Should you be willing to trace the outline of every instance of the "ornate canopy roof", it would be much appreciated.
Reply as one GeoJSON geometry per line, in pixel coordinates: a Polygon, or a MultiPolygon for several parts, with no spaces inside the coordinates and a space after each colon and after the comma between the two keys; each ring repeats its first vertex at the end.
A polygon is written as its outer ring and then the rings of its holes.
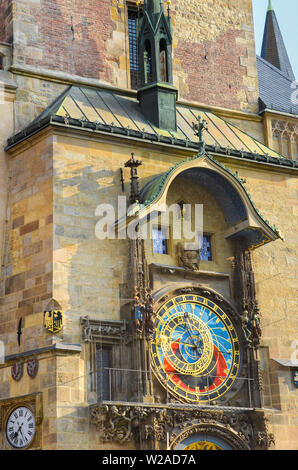
{"type": "Polygon", "coordinates": [[[215,197],[224,214],[228,227],[224,237],[231,239],[246,239],[248,248],[251,250],[282,237],[276,227],[271,226],[268,221],[263,218],[253,203],[251,197],[245,188],[240,178],[206,153],[201,156],[182,161],[171,168],[168,172],[155,177],[144,186],[140,195],[141,197],[139,209],[134,208],[134,213],[131,218],[134,218],[136,214],[140,221],[145,220],[150,212],[156,212],[166,204],[167,194],[170,186],[176,178],[184,178],[204,187],[215,197]]]}

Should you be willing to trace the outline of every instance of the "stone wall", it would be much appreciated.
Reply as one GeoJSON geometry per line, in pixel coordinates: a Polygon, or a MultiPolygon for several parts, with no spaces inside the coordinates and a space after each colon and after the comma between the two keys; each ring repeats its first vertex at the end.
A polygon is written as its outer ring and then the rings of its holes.
{"type": "Polygon", "coordinates": [[[8,167],[7,156],[5,153],[4,148],[6,144],[6,140],[13,131],[13,104],[15,97],[15,90],[9,89],[6,88],[6,84],[0,81],[0,113],[1,117],[0,122],[0,260],[2,261],[3,250],[4,246],[5,231],[7,214],[7,198],[8,176],[8,167]]]}
{"type": "Polygon", "coordinates": [[[278,171],[271,171],[245,167],[238,168],[233,163],[231,167],[233,171],[237,170],[240,176],[246,179],[246,187],[261,214],[279,229],[285,239],[268,244],[253,251],[253,265],[255,276],[257,294],[261,315],[262,345],[268,348],[268,360],[263,367],[271,377],[270,392],[272,399],[271,405],[279,411],[269,415],[270,423],[276,439],[276,449],[297,449],[298,427],[298,404],[297,391],[294,387],[290,368],[278,366],[272,359],[290,359],[297,356],[297,335],[298,327],[297,304],[297,272],[296,268],[298,263],[297,250],[298,239],[297,232],[297,177],[278,171]]]}
{"type": "Polygon", "coordinates": [[[13,39],[13,0],[2,0],[0,6],[0,22],[1,26],[0,31],[0,42],[9,43],[11,43],[13,39]]]}
{"type": "Polygon", "coordinates": [[[174,27],[174,73],[175,81],[178,86],[181,98],[206,104],[220,106],[231,109],[240,109],[255,112],[258,96],[258,87],[253,22],[251,1],[232,0],[228,2],[217,0],[197,1],[194,5],[186,1],[174,0],[172,3],[174,27]]]}
{"type": "MultiPolygon", "coordinates": [[[[22,316],[25,320],[21,346],[21,351],[60,341],[67,343],[81,343],[80,317],[87,315],[92,319],[118,320],[128,300],[122,295],[129,280],[128,261],[128,245],[126,240],[99,240],[96,236],[96,225],[99,219],[96,209],[100,203],[117,203],[117,196],[121,194],[120,169],[130,157],[131,143],[120,140],[111,141],[104,137],[86,139],[85,134],[67,133],[54,136],[46,134],[35,137],[28,145],[22,144],[9,158],[11,180],[8,205],[10,212],[1,288],[1,334],[7,345],[7,355],[18,351],[16,331],[18,319],[22,316]],[[55,337],[45,331],[42,322],[42,312],[51,296],[61,304],[65,320],[64,330],[55,337]]],[[[286,241],[276,241],[254,251],[253,256],[258,299],[262,316],[263,346],[269,347],[267,366],[273,358],[290,358],[297,325],[295,310],[296,280],[295,276],[297,236],[296,217],[297,181],[289,172],[226,160],[225,164],[247,181],[246,186],[261,214],[283,232],[286,241]]],[[[84,447],[102,445],[89,440],[93,432],[87,414],[87,382],[84,354],[59,359],[56,365],[59,386],[56,390],[59,442],[64,449],[75,445],[71,427],[75,428],[84,447]]],[[[277,448],[294,448],[297,416],[295,409],[296,391],[291,381],[290,369],[285,368],[272,375],[270,394],[275,396],[272,405],[280,403],[280,409],[270,414],[270,426],[276,436],[277,448]]],[[[144,161],[139,170],[141,187],[156,174],[163,173],[176,162],[187,156],[184,152],[134,144],[135,157],[144,161]]],[[[220,253],[218,271],[229,271],[232,253],[227,245],[220,253]]],[[[18,391],[10,387],[9,368],[7,368],[2,392],[6,396],[18,391]]],[[[124,168],[125,194],[129,195],[129,169],[124,168]]],[[[52,427],[50,440],[54,440],[53,420],[45,425],[52,427]]],[[[216,211],[216,204],[213,209],[223,229],[224,225],[216,211]]],[[[213,222],[211,217],[208,228],[213,231],[213,222]]]]}
{"type": "Polygon", "coordinates": [[[107,53],[107,41],[112,37],[114,26],[111,17],[111,8],[114,9],[117,2],[108,0],[101,0],[100,4],[95,0],[90,0],[84,3],[77,1],[73,2],[58,0],[38,0],[26,1],[14,0],[14,65],[29,65],[38,68],[50,69],[87,77],[109,80],[110,76],[107,53]]]}
{"type": "Polygon", "coordinates": [[[51,137],[44,139],[33,144],[25,144],[14,157],[8,157],[8,168],[9,180],[6,229],[3,261],[1,274],[0,323],[1,338],[7,346],[6,355],[21,351],[17,344],[17,325],[20,318],[24,319],[21,350],[34,349],[43,345],[52,339],[43,336],[43,322],[42,317],[45,305],[52,297],[52,224],[53,205],[52,174],[52,148],[51,137]]]}
{"type": "MultiPolygon", "coordinates": [[[[0,366],[0,410],[3,402],[8,398],[13,398],[17,405],[23,406],[24,402],[21,397],[29,395],[33,397],[37,393],[41,393],[41,421],[37,426],[39,438],[37,444],[38,448],[42,448],[52,450],[56,449],[57,437],[57,408],[56,404],[57,394],[56,386],[57,382],[57,370],[56,359],[51,352],[44,353],[39,356],[38,372],[35,378],[30,378],[26,371],[27,360],[24,361],[24,369],[22,378],[18,381],[12,380],[11,367],[15,361],[6,362],[5,366],[0,366]]],[[[0,444],[2,450],[5,440],[0,431],[1,439],[0,444]]],[[[6,419],[4,414],[3,419],[6,419]]]]}
{"type": "MultiPolygon", "coordinates": [[[[89,0],[83,4],[79,1],[69,2],[62,0],[31,0],[26,1],[14,0],[14,48],[13,67],[16,72],[20,71],[33,74],[53,72],[62,77],[82,77],[99,80],[121,88],[130,88],[127,13],[126,2],[121,0],[101,0],[99,6],[97,0],[89,0]]],[[[176,0],[172,1],[173,37],[174,82],[179,90],[179,98],[232,109],[256,112],[258,95],[256,62],[251,0],[231,0],[227,2],[220,0],[196,0],[195,4],[187,1],[176,0]]]]}

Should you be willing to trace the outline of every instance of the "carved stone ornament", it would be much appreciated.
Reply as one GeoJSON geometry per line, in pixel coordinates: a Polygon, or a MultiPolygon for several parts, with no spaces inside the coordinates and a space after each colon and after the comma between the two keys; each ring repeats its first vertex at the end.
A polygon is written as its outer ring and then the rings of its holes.
{"type": "Polygon", "coordinates": [[[98,405],[91,407],[91,421],[96,427],[99,433],[100,439],[103,442],[116,442],[123,444],[137,439],[141,424],[150,412],[150,408],[145,408],[136,406],[106,405],[98,405]]]}
{"type": "Polygon", "coordinates": [[[156,405],[123,405],[118,403],[112,404],[104,403],[90,406],[91,423],[95,425],[102,442],[115,442],[123,444],[133,441],[137,444],[142,439],[151,448],[159,442],[158,448],[165,448],[168,434],[170,447],[174,449],[178,443],[187,437],[195,433],[202,432],[216,435],[224,440],[235,450],[266,449],[274,443],[273,435],[268,434],[265,417],[263,413],[256,414],[252,412],[238,409],[219,409],[212,411],[197,407],[187,409],[168,405],[164,407],[156,405]]]}
{"type": "Polygon", "coordinates": [[[107,341],[114,342],[120,341],[121,338],[126,337],[127,333],[127,323],[124,321],[93,320],[88,318],[90,317],[86,316],[85,317],[81,317],[80,322],[82,326],[82,337],[83,341],[87,342],[98,341],[104,338],[106,342],[107,341]]]}
{"type": "Polygon", "coordinates": [[[200,249],[198,244],[188,243],[180,243],[177,245],[178,251],[178,257],[179,265],[187,269],[189,269],[193,271],[197,271],[199,270],[200,262],[200,249]]]}

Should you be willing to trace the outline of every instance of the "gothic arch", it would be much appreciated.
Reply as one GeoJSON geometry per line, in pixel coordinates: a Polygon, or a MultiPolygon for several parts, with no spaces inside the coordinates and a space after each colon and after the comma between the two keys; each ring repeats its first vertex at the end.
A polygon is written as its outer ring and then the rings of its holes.
{"type": "Polygon", "coordinates": [[[219,439],[222,444],[227,446],[227,450],[250,450],[250,448],[246,441],[241,437],[231,428],[229,429],[221,424],[207,423],[197,423],[189,426],[177,435],[174,434],[170,447],[171,450],[181,450],[185,449],[187,443],[187,439],[193,437],[205,436],[208,440],[208,436],[219,439]]]}

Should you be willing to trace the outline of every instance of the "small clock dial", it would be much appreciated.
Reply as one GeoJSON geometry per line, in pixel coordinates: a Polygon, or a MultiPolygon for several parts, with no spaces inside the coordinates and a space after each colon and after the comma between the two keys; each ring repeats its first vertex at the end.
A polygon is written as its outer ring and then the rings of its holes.
{"type": "Polygon", "coordinates": [[[238,376],[241,360],[240,347],[237,333],[231,321],[224,311],[213,302],[198,295],[180,295],[166,302],[157,312],[154,337],[151,346],[151,355],[155,371],[158,378],[166,388],[176,396],[192,402],[216,400],[227,392],[231,388],[238,376]]]}
{"type": "Polygon", "coordinates": [[[6,436],[9,443],[12,447],[17,448],[23,448],[28,446],[33,440],[35,434],[35,430],[36,426],[34,416],[32,411],[26,407],[22,406],[15,409],[10,415],[7,421],[6,428],[6,436]]]}

